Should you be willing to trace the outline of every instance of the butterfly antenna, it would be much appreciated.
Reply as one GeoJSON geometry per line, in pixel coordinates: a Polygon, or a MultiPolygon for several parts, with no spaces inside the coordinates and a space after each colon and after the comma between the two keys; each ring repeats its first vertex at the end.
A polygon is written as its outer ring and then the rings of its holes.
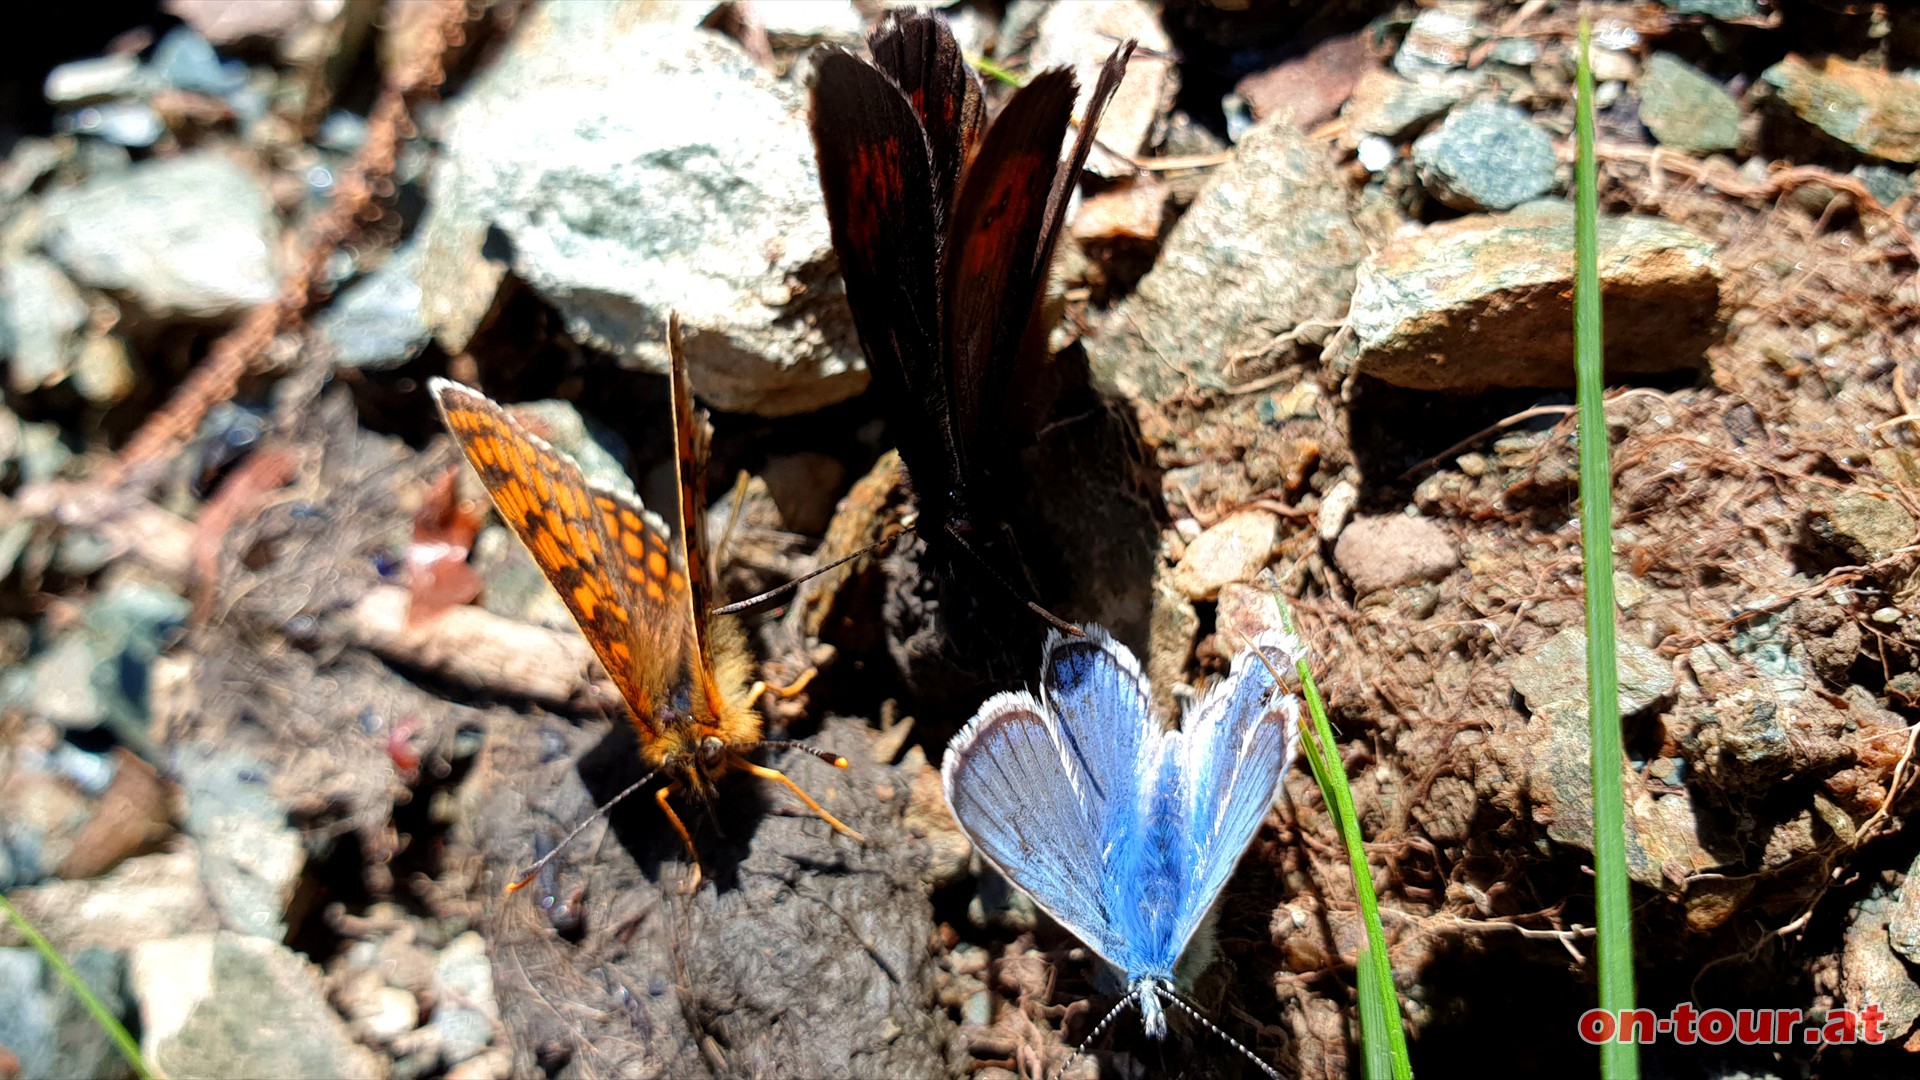
{"type": "Polygon", "coordinates": [[[1270,1065],[1203,1015],[1198,1009],[1173,990],[1164,986],[1157,986],[1145,991],[1155,993],[1184,1012],[1208,1030],[1238,1051],[1272,1080],[1283,1080],[1280,1074],[1270,1065]]]}
{"type": "Polygon", "coordinates": [[[747,599],[711,609],[710,615],[729,615],[752,608],[769,599],[791,592],[804,583],[891,544],[904,534],[913,530],[912,525],[900,529],[863,548],[774,588],[747,599]]]}
{"type": "Polygon", "coordinates": [[[944,533],[969,554],[982,569],[1011,596],[1023,603],[1032,611],[1056,629],[1072,637],[1085,637],[1085,632],[1081,628],[1061,618],[1027,596],[1023,591],[1016,588],[977,550],[951,525],[944,527],[944,533]]]}
{"type": "Polygon", "coordinates": [[[596,809],[593,813],[579,823],[554,846],[504,889],[504,895],[511,895],[519,891],[536,878],[544,868],[580,834],[590,824],[606,815],[612,808],[631,795],[657,775],[657,771],[648,773],[596,809]]]}
{"type": "Polygon", "coordinates": [[[807,753],[837,768],[845,769],[849,767],[849,762],[841,755],[794,740],[764,740],[751,745],[754,748],[783,749],[793,749],[807,753]]]}
{"type": "Polygon", "coordinates": [[[1124,1009],[1135,1003],[1138,993],[1130,993],[1115,1004],[1082,1042],[1075,1048],[1073,1052],[1053,1075],[1053,1080],[1060,1080],[1071,1065],[1086,1053],[1087,1048],[1095,1043],[1105,1030],[1124,1009]]]}

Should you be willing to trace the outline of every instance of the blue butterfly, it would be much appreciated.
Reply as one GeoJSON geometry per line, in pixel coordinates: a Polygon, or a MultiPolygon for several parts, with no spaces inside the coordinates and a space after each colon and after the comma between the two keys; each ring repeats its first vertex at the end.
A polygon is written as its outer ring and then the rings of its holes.
{"type": "Polygon", "coordinates": [[[1039,696],[1023,691],[990,697],[949,746],[943,768],[943,792],[962,833],[1013,883],[1126,977],[1128,1001],[1138,1003],[1147,1035],[1165,1036],[1163,1000],[1191,1012],[1175,991],[1177,967],[1263,819],[1298,745],[1298,702],[1278,688],[1273,671],[1292,669],[1303,649],[1292,635],[1268,631],[1233,661],[1231,673],[1188,709],[1184,729],[1167,729],[1151,712],[1148,683],[1133,654],[1096,625],[1078,639],[1053,632],[1044,649],[1039,696]]]}

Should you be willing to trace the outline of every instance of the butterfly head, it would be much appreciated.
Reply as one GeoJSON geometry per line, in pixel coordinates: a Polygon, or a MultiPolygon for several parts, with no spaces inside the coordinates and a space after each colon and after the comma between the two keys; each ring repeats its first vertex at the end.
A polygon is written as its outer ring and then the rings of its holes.
{"type": "Polygon", "coordinates": [[[739,764],[760,739],[761,719],[742,693],[727,694],[714,686],[712,694],[695,685],[671,696],[657,725],[657,734],[648,748],[658,754],[659,768],[676,777],[697,796],[710,796],[718,779],[739,764]]]}

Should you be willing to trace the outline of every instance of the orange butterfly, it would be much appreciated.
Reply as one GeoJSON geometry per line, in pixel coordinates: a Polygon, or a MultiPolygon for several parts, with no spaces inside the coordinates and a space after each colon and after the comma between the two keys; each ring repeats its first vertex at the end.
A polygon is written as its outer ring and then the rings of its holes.
{"type": "MultiPolygon", "coordinates": [[[[447,427],[488,489],[495,505],[558,593],[624,699],[639,736],[641,762],[651,771],[629,791],[662,771],[672,778],[655,797],[687,848],[694,869],[689,892],[702,880],[699,859],[688,831],[667,801],[682,789],[711,799],[717,779],[734,768],[783,784],[834,829],[862,842],[865,838],[820,806],[782,773],[747,758],[756,747],[795,746],[845,769],[846,760],[799,744],[764,740],[756,703],[768,688],[761,680],[748,685],[753,662],[737,620],[710,614],[715,582],[706,533],[706,429],[696,417],[677,315],[668,323],[677,478],[683,534],[675,543],[662,521],[633,497],[589,482],[576,463],[527,430],[494,402],[464,385],[436,378],[428,385],[447,427]]],[[[513,892],[537,874],[538,865],[507,890],[513,892]]]]}

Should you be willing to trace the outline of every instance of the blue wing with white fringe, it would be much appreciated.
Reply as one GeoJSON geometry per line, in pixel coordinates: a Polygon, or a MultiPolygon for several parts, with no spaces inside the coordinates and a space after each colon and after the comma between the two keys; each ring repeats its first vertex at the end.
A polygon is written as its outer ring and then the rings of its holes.
{"type": "MultiPolygon", "coordinates": [[[[1251,649],[1239,655],[1229,676],[1200,698],[1182,730],[1164,729],[1152,715],[1146,681],[1131,653],[1096,626],[1082,639],[1051,635],[1043,657],[1041,694],[1003,693],[989,700],[949,747],[942,774],[945,793],[957,823],[979,851],[1050,914],[1135,982],[1171,982],[1174,967],[1259,826],[1297,746],[1297,705],[1251,649]]],[[[1273,633],[1255,643],[1275,669],[1291,668],[1300,652],[1296,640],[1273,633]]],[[[1157,1002],[1141,1002],[1151,1029],[1158,1017],[1157,1002]]]]}

